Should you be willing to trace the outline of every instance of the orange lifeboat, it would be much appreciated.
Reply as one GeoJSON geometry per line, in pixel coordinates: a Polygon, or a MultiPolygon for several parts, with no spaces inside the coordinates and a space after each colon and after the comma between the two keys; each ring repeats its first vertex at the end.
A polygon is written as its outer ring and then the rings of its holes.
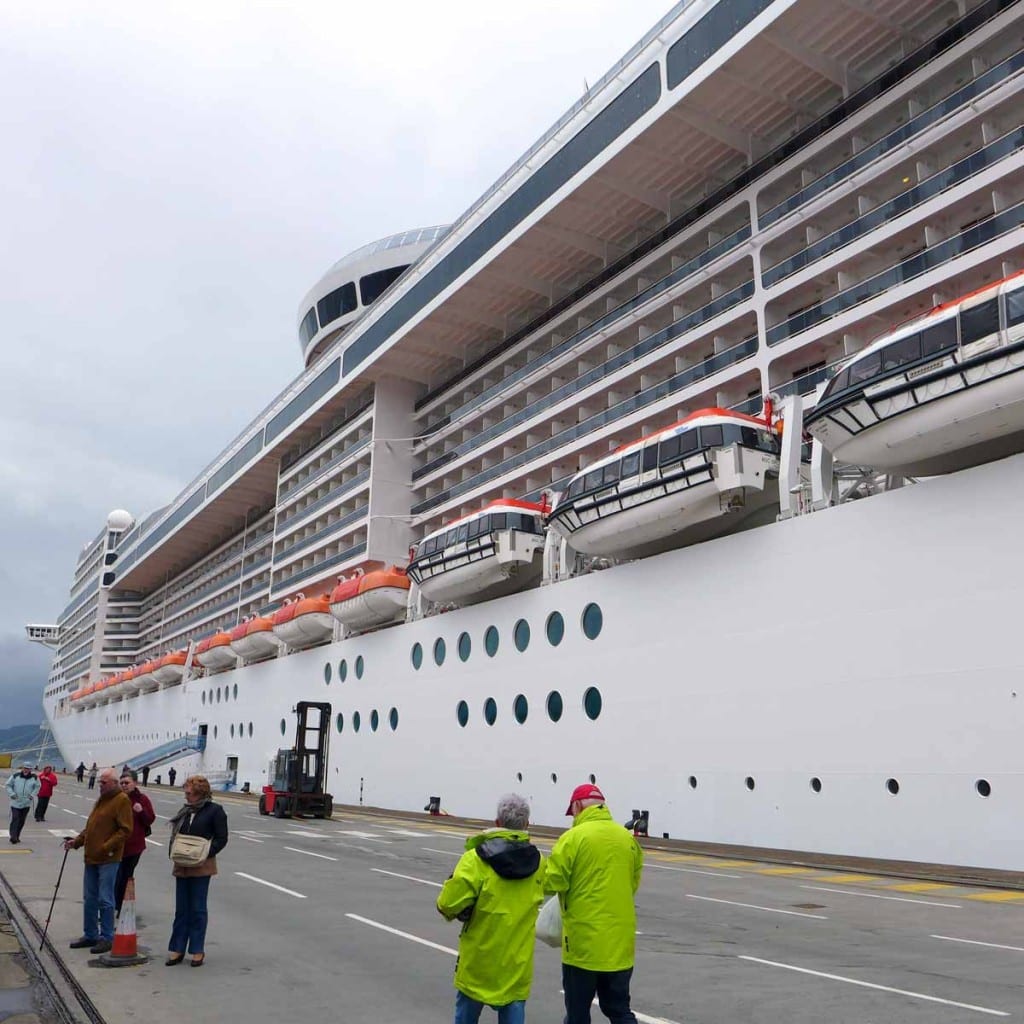
{"type": "Polygon", "coordinates": [[[156,661],[153,676],[161,686],[170,686],[179,684],[182,680],[187,657],[187,651],[179,650],[162,656],[156,661]]]}
{"type": "Polygon", "coordinates": [[[120,685],[123,691],[129,694],[136,694],[139,690],[139,685],[137,681],[139,673],[138,668],[132,667],[120,673],[120,685]]]}
{"type": "Polygon", "coordinates": [[[95,684],[89,681],[80,691],[82,703],[89,707],[95,703],[94,697],[95,684]]]}
{"type": "Polygon", "coordinates": [[[333,634],[334,624],[331,614],[331,599],[326,595],[308,598],[300,594],[274,613],[272,620],[274,634],[291,648],[302,648],[330,639],[333,634]]]}
{"type": "Polygon", "coordinates": [[[241,623],[228,632],[230,649],[237,655],[247,660],[259,659],[278,653],[279,646],[272,630],[274,622],[268,617],[254,617],[241,623]]]}
{"type": "Polygon", "coordinates": [[[236,655],[229,646],[231,642],[231,634],[227,632],[219,632],[200,641],[195,648],[194,657],[203,667],[214,671],[233,667],[236,663],[236,655]]]}
{"type": "Polygon", "coordinates": [[[143,664],[137,671],[134,680],[141,692],[148,692],[157,689],[159,684],[154,675],[157,664],[157,660],[150,660],[143,664]]]}
{"type": "Polygon", "coordinates": [[[365,573],[358,571],[350,577],[341,577],[330,597],[330,610],[332,615],[350,629],[361,630],[396,621],[404,616],[407,606],[410,581],[404,570],[394,566],[365,573]]]}

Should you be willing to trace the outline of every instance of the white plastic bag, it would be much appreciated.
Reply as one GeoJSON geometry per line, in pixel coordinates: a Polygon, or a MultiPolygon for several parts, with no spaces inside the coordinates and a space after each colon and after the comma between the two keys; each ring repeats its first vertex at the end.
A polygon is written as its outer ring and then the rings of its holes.
{"type": "Polygon", "coordinates": [[[536,924],[536,937],[549,946],[557,948],[561,946],[562,940],[562,925],[559,899],[556,894],[546,901],[539,912],[536,924]]]}

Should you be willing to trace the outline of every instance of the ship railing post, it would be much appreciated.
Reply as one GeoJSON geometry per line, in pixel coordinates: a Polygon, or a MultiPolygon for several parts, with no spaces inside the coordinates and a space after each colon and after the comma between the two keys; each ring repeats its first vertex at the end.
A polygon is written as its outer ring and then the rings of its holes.
{"type": "Polygon", "coordinates": [[[819,510],[833,505],[834,474],[834,464],[832,456],[816,438],[812,443],[811,472],[812,510],[819,510]]]}
{"type": "Polygon", "coordinates": [[[784,426],[781,442],[780,471],[779,480],[780,520],[785,520],[799,514],[802,485],[800,475],[800,463],[803,431],[802,420],[803,404],[800,394],[791,394],[782,399],[781,414],[784,426]]]}

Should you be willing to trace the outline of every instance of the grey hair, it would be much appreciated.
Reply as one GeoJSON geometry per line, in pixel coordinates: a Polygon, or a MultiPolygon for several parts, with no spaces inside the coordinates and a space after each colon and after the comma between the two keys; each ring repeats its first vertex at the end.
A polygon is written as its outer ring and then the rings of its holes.
{"type": "Polygon", "coordinates": [[[528,826],[530,814],[530,807],[528,801],[523,797],[514,793],[508,793],[500,797],[497,804],[496,823],[502,827],[520,830],[525,830],[528,826]]]}

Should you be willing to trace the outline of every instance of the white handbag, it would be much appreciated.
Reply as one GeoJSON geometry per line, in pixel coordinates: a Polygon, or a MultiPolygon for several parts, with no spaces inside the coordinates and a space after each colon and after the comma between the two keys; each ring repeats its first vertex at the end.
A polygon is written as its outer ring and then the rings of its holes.
{"type": "Polygon", "coordinates": [[[174,864],[184,867],[196,867],[203,863],[209,856],[211,845],[211,839],[179,833],[175,837],[171,845],[169,853],[170,858],[174,864]]]}
{"type": "Polygon", "coordinates": [[[562,922],[559,898],[556,894],[546,901],[539,912],[536,924],[536,935],[539,940],[552,947],[559,948],[562,943],[562,922]]]}

